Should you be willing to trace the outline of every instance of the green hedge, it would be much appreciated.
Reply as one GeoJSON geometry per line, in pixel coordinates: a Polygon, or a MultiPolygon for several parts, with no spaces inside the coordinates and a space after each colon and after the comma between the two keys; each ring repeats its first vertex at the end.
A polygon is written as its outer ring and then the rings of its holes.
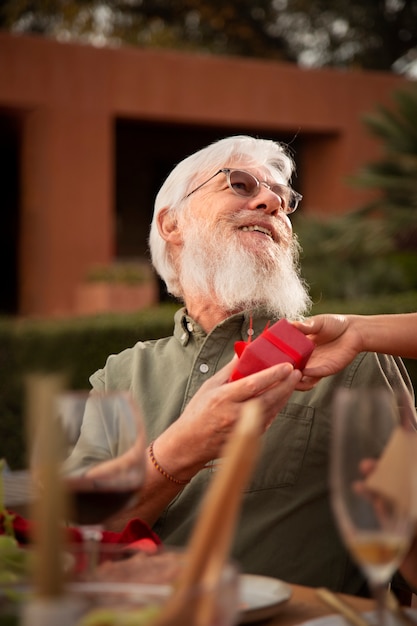
{"type": "MultiPolygon", "coordinates": [[[[5,457],[13,469],[25,466],[24,425],[24,379],[27,374],[37,372],[63,372],[66,376],[71,389],[89,389],[88,377],[97,369],[103,366],[108,355],[118,352],[140,340],[152,339],[170,335],[173,327],[173,315],[178,306],[169,304],[127,315],[104,315],[62,320],[38,320],[0,319],[0,457],[5,457]]],[[[369,314],[413,311],[417,309],[417,292],[357,301],[322,301],[314,304],[313,313],[330,312],[352,312],[369,314]]],[[[417,361],[406,361],[416,389],[417,389],[417,361]]]]}
{"type": "Polygon", "coordinates": [[[62,320],[24,320],[0,319],[0,458],[4,456],[13,469],[25,466],[24,397],[24,379],[27,374],[36,373],[62,372],[65,376],[71,389],[89,389],[89,376],[97,369],[103,366],[108,355],[123,350],[139,341],[167,336],[172,333],[174,312],[178,309],[178,305],[165,305],[156,308],[144,310],[133,314],[117,315],[104,315],[62,320]]]}
{"type": "Polygon", "coordinates": [[[404,293],[374,296],[359,299],[351,298],[343,300],[323,297],[319,300],[314,301],[313,306],[312,314],[327,313],[354,313],[367,315],[389,313],[389,314],[398,313],[413,312],[417,311],[417,291],[412,291],[404,293]]]}

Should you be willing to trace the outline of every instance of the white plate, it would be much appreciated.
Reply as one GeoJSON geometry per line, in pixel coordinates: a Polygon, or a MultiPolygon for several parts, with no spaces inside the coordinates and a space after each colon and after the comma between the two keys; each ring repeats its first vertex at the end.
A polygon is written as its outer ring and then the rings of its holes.
{"type": "MultiPolygon", "coordinates": [[[[334,614],[319,618],[318,618],[304,622],[301,626],[347,626],[348,624],[347,620],[342,615],[334,614]]],[[[378,624],[377,616],[375,611],[363,613],[364,617],[368,620],[370,624],[378,624]]],[[[407,608],[406,611],[409,616],[417,623],[417,610],[407,608]]],[[[391,620],[388,615],[387,625],[399,625],[399,620],[395,618],[391,620]]]]}
{"type": "MultiPolygon", "coordinates": [[[[277,579],[258,575],[243,574],[239,576],[239,604],[241,608],[238,621],[240,625],[269,618],[275,615],[282,604],[290,598],[291,592],[289,585],[277,579]]],[[[141,584],[139,589],[137,583],[93,582],[71,583],[67,588],[76,593],[87,593],[114,594],[121,593],[125,596],[129,595],[137,601],[143,601],[144,598],[163,599],[169,596],[172,589],[170,585],[152,585],[141,584]]]]}
{"type": "Polygon", "coordinates": [[[243,607],[239,619],[240,624],[250,623],[256,621],[267,619],[275,615],[278,611],[283,603],[290,599],[291,593],[289,585],[277,579],[264,576],[256,575],[242,574],[239,580],[239,589],[240,601],[243,607]]]}
{"type": "MultiPolygon", "coordinates": [[[[239,601],[241,609],[238,621],[240,625],[271,618],[278,612],[282,604],[289,600],[291,596],[291,590],[289,585],[277,579],[265,576],[244,574],[239,576],[239,601]]],[[[136,583],[118,583],[110,582],[70,583],[67,588],[74,593],[109,593],[113,594],[121,593],[125,595],[130,593],[137,601],[138,593],[140,597],[167,598],[172,588],[168,585],[140,585],[140,592],[136,583]]],[[[13,586],[14,591],[20,590],[24,596],[28,593],[29,587],[23,586],[13,586]]],[[[345,622],[337,626],[346,626],[345,622]]],[[[0,596],[5,589],[0,589],[0,596]]]]}

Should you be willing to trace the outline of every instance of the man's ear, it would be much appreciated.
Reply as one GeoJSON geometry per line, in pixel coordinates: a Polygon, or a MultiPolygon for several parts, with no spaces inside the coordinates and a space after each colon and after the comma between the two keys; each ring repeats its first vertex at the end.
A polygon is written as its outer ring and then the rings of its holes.
{"type": "Polygon", "coordinates": [[[159,232],[162,238],[167,242],[173,243],[175,245],[182,244],[182,237],[180,231],[178,227],[177,220],[174,212],[169,209],[169,207],[164,207],[166,208],[161,209],[157,217],[157,224],[159,232]]]}

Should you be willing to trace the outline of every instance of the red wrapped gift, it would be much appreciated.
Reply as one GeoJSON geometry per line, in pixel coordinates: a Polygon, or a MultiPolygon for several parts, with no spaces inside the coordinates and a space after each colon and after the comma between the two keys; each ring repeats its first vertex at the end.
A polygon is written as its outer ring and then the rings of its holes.
{"type": "Polygon", "coordinates": [[[271,366],[279,363],[290,362],[296,369],[303,370],[314,348],[314,343],[301,332],[285,319],[281,319],[270,327],[265,329],[252,343],[238,342],[234,345],[236,352],[240,358],[229,380],[234,381],[271,366]]]}
{"type": "MultiPolygon", "coordinates": [[[[121,532],[115,532],[103,530],[101,542],[107,544],[120,544],[129,545],[129,547],[144,551],[153,552],[157,550],[158,546],[162,545],[162,541],[156,533],[154,533],[147,523],[138,518],[132,518],[121,532]]],[[[20,545],[25,545],[31,543],[33,532],[33,522],[20,516],[8,510],[8,514],[14,535],[20,545]]],[[[82,535],[78,527],[66,527],[67,540],[72,543],[79,543],[83,541],[82,535]]],[[[5,534],[5,519],[4,515],[0,514],[0,535],[5,534]]]]}

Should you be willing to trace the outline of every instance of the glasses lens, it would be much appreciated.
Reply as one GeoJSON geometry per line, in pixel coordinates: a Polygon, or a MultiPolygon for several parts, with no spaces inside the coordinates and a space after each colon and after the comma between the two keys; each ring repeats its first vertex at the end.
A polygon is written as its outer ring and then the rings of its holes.
{"type": "Polygon", "coordinates": [[[299,200],[297,198],[293,193],[291,193],[287,204],[288,211],[291,212],[295,211],[297,209],[299,200]]]}
{"type": "Polygon", "coordinates": [[[253,196],[255,194],[258,187],[258,181],[249,173],[244,171],[238,170],[232,170],[229,177],[230,183],[231,188],[239,195],[247,197],[253,196]]]}
{"type": "Polygon", "coordinates": [[[293,200],[292,197],[292,190],[286,186],[278,184],[271,185],[271,189],[281,200],[283,210],[288,210],[288,208],[291,208],[291,204],[293,200]]]}

